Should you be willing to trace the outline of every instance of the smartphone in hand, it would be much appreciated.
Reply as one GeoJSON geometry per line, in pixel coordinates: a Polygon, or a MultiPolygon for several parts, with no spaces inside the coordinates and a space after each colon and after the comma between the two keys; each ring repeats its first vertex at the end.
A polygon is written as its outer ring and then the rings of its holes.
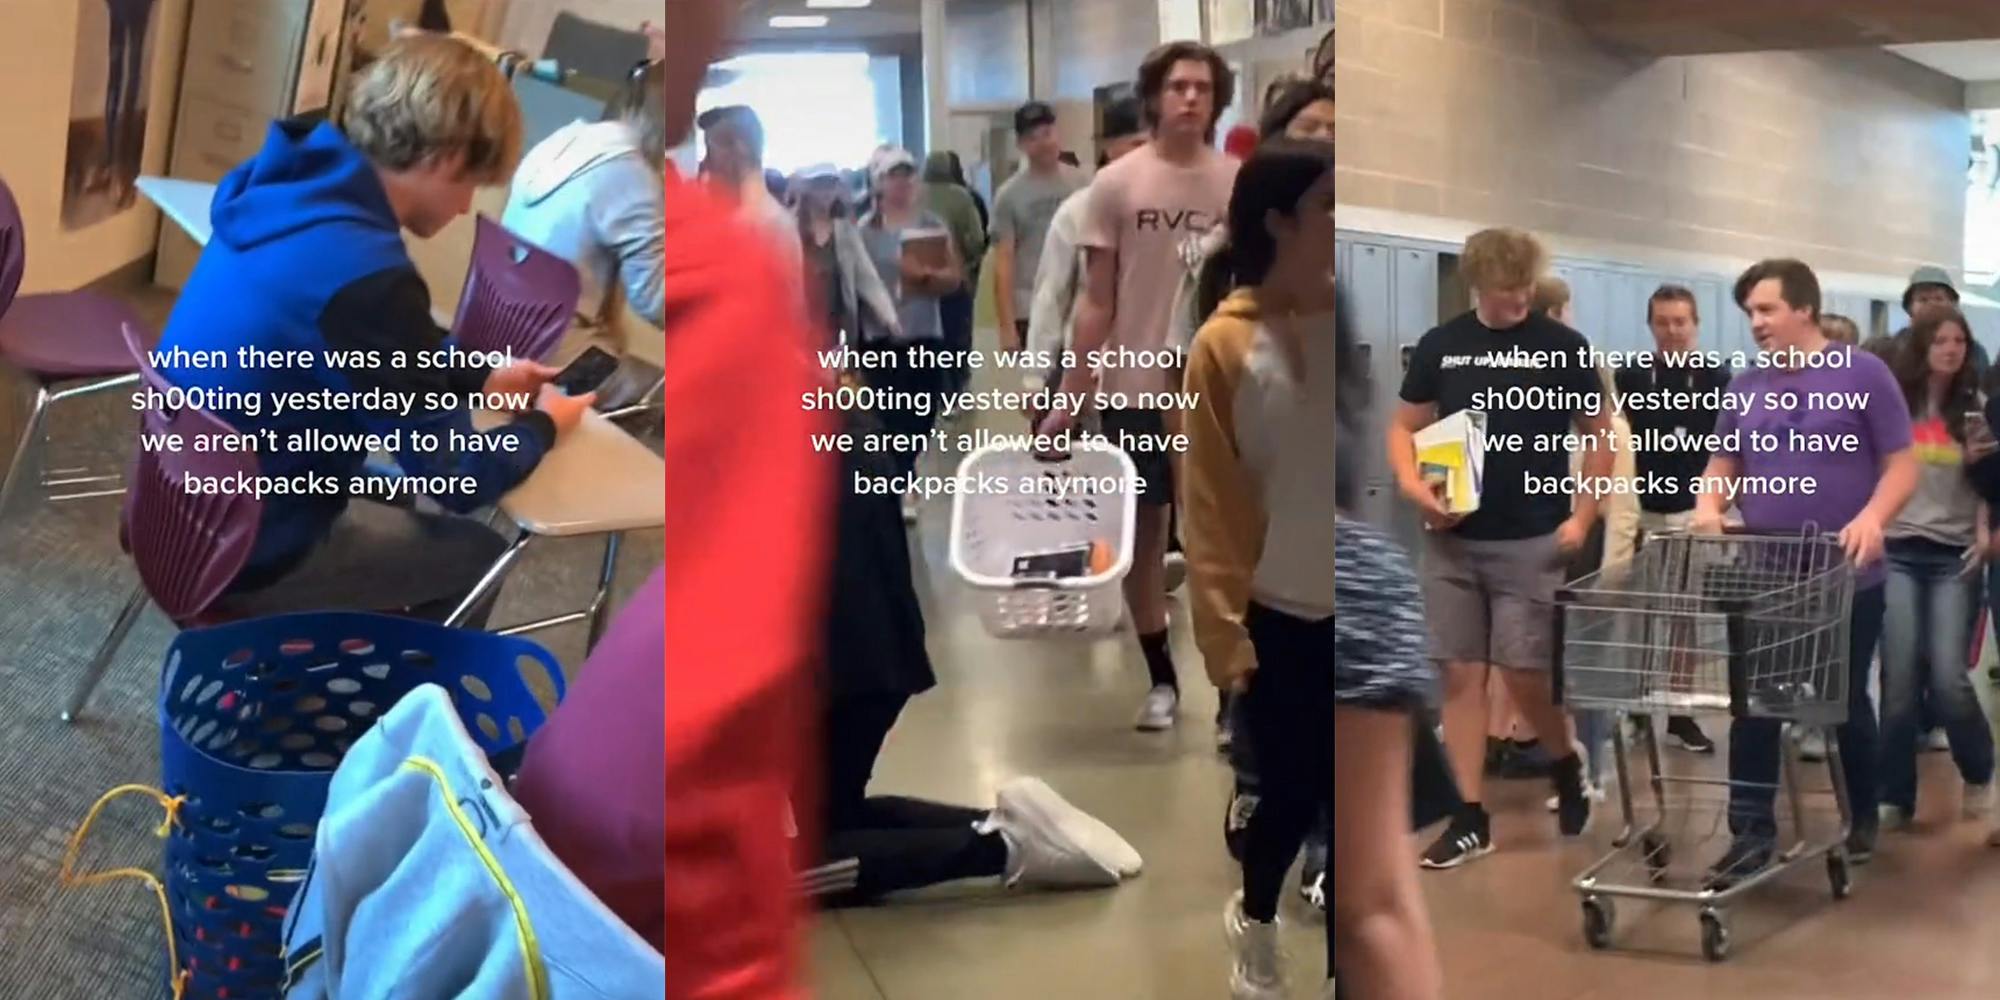
{"type": "Polygon", "coordinates": [[[567,366],[552,380],[552,384],[569,396],[579,396],[596,390],[616,372],[620,362],[615,356],[597,347],[590,347],[567,366]]]}

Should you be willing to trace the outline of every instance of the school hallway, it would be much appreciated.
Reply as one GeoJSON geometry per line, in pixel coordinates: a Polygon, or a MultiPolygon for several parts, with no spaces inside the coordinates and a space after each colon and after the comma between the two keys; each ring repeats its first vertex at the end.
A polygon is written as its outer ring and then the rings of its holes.
{"type": "MultiPolygon", "coordinates": [[[[870,789],[986,808],[1000,782],[1033,774],[1122,834],[1144,856],[1145,873],[1111,890],[1059,893],[1003,890],[986,881],[955,884],[820,916],[811,934],[812,981],[821,1000],[1220,1000],[1229,994],[1222,908],[1241,880],[1220,833],[1232,775],[1214,740],[1215,698],[1192,642],[1184,587],[1170,605],[1174,651],[1185,691],[1179,728],[1167,734],[1139,733],[1131,725],[1146,686],[1143,662],[1129,630],[1100,641],[1002,640],[989,636],[948,564],[950,498],[925,502],[912,546],[939,687],[912,700],[886,745],[870,789]]],[[[2000,991],[2000,954],[1990,950],[1990,913],[2000,912],[2000,849],[1982,846],[1982,825],[1957,821],[1959,783],[1947,754],[1924,754],[1919,817],[1912,831],[1883,834],[1874,862],[1857,870],[1852,897],[1835,904],[1821,862],[1806,863],[1733,908],[1731,957],[1717,966],[1703,960],[1694,907],[1619,901],[1613,948],[1595,953],[1584,943],[1574,877],[1604,852],[1618,831],[1616,797],[1601,805],[1585,838],[1562,844],[1544,804],[1546,780],[1488,780],[1497,852],[1460,870],[1421,873],[1451,1000],[1683,1000],[1690,996],[1855,1000],[1987,998],[2000,991]]],[[[1294,998],[1318,1000],[1324,930],[1297,894],[1294,871],[1281,909],[1294,998]]],[[[1668,769],[1720,776],[1727,743],[1715,758],[1662,749],[1668,769]]],[[[1676,824],[1702,861],[1712,857],[1711,814],[1676,824]]],[[[987,413],[948,428],[1019,433],[1020,417],[987,413]]],[[[933,452],[919,470],[948,475],[958,458],[933,452]]],[[[1989,712],[1995,703],[1984,677],[1995,656],[1990,641],[1978,675],[1989,712]]],[[[1012,375],[976,372],[972,388],[1008,385],[1012,375]]],[[[1808,811],[1823,819],[1829,798],[1809,798],[1808,811]]],[[[1708,717],[1709,734],[1722,739],[1727,721],[1708,717]]]]}

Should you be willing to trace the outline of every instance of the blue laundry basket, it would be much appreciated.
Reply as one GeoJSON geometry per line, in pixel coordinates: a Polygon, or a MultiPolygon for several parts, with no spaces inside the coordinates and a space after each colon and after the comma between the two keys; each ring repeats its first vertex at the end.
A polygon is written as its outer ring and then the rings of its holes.
{"type": "Polygon", "coordinates": [[[163,780],[167,795],[185,797],[166,847],[166,889],[181,964],[191,977],[187,997],[223,1000],[279,996],[284,978],[281,938],[283,919],[308,865],[333,772],[352,743],[414,686],[434,682],[448,691],[474,739],[491,757],[514,757],[564,694],[562,671],[553,656],[534,642],[400,618],[362,613],[305,613],[251,620],[181,633],[169,649],[160,690],[163,780]]]}

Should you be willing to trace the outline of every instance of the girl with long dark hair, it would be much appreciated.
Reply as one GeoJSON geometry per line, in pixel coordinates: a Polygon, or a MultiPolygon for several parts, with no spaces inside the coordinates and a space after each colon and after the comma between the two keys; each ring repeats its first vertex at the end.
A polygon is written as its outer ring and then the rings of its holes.
{"type": "Polygon", "coordinates": [[[1253,666],[1241,698],[1243,731],[1258,760],[1260,800],[1242,837],[1243,889],[1230,903],[1226,921],[1232,944],[1231,996],[1237,1000],[1274,1000],[1287,994],[1277,943],[1277,907],[1286,871],[1322,810],[1335,813],[1333,908],[1328,934],[1328,972],[1337,951],[1344,981],[1361,996],[1435,998],[1437,974],[1412,867],[1404,853],[1410,822],[1411,715],[1432,687],[1422,650],[1419,594],[1407,562],[1383,534],[1335,513],[1350,503],[1355,477],[1336,472],[1352,451],[1338,444],[1356,436],[1366,394],[1362,369],[1334,298],[1334,156],[1332,144],[1278,140],[1261,147],[1238,175],[1229,211],[1230,243],[1207,262],[1222,280],[1203,283],[1211,291],[1234,286],[1192,344],[1186,389],[1199,397],[1188,421],[1186,540],[1199,645],[1212,664],[1253,666]]]}
{"type": "Polygon", "coordinates": [[[892,341],[901,335],[896,302],[875,267],[861,233],[852,220],[843,179],[832,165],[822,164],[807,168],[792,186],[796,201],[795,210],[803,254],[806,298],[809,316],[820,323],[827,344],[859,344],[884,335],[892,341]]]}
{"type": "Polygon", "coordinates": [[[1974,369],[1969,356],[1970,325],[1956,309],[1934,307],[1920,312],[1891,364],[1909,408],[1920,473],[1917,489],[1884,533],[1888,571],[1882,632],[1882,829],[1906,827],[1915,812],[1917,785],[1915,757],[1922,694],[1949,736],[1950,750],[1965,783],[1961,812],[1966,819],[1985,819],[1992,811],[1994,742],[1967,670],[1970,630],[1978,612],[1978,575],[1988,547],[1988,513],[1966,472],[1967,464],[1993,449],[1982,423],[1969,436],[1967,420],[1984,421],[1974,369]]]}

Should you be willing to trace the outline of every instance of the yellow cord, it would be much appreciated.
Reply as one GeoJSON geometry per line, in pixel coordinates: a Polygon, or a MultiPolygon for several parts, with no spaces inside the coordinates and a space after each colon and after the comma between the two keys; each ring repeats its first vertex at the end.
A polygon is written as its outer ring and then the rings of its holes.
{"type": "Polygon", "coordinates": [[[161,825],[155,829],[155,836],[165,838],[179,822],[178,812],[186,800],[184,796],[167,796],[164,792],[148,786],[129,784],[112,789],[97,800],[68,842],[59,873],[60,884],[67,889],[106,883],[121,878],[136,878],[144,881],[153,891],[160,905],[173,977],[171,984],[173,1000],[183,1000],[191,975],[179,962],[169,902],[164,885],[150,872],[135,868],[122,868],[82,875],[74,871],[85,837],[102,810],[114,799],[130,794],[143,794],[153,799],[164,809],[165,817],[161,825]]]}

